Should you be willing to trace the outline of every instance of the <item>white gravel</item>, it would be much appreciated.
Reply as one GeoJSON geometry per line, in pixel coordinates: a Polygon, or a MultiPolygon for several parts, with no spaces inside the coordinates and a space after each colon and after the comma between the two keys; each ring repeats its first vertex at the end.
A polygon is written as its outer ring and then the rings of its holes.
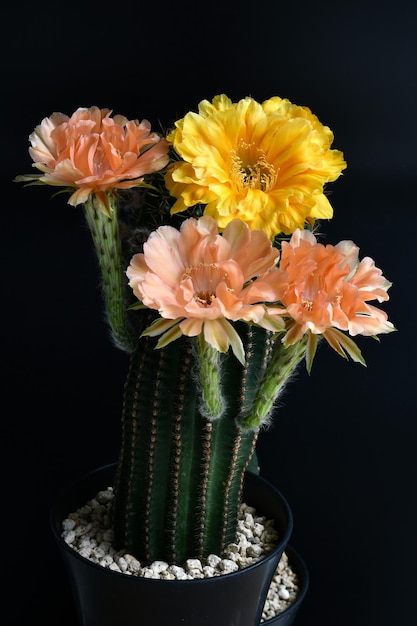
{"type": "MultiPolygon", "coordinates": [[[[116,550],[112,547],[113,533],[111,527],[111,510],[113,498],[113,491],[111,487],[100,492],[84,506],[69,515],[62,523],[62,536],[66,543],[87,559],[109,569],[129,575],[168,580],[178,580],[213,577],[233,572],[254,563],[267,554],[275,547],[278,537],[272,521],[257,515],[255,509],[243,503],[240,510],[236,542],[229,545],[221,556],[211,554],[205,560],[189,559],[181,566],[171,565],[163,561],[156,561],[150,564],[142,564],[125,550],[116,550]]],[[[289,607],[295,600],[298,594],[299,582],[295,573],[292,569],[284,551],[270,586],[263,612],[261,622],[276,616],[289,607]]]]}

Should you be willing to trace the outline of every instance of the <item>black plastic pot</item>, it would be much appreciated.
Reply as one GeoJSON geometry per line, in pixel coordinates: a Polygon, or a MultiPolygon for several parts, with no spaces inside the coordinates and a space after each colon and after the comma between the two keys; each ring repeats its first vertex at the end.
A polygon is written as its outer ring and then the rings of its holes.
{"type": "MultiPolygon", "coordinates": [[[[64,542],[61,536],[61,522],[67,515],[82,506],[100,490],[111,484],[115,473],[116,464],[110,464],[93,471],[63,491],[52,505],[50,518],[53,535],[65,564],[71,583],[80,626],[258,626],[270,583],[283,551],[286,549],[293,527],[292,512],[283,495],[270,482],[251,472],[246,473],[244,487],[244,501],[255,508],[259,514],[275,519],[281,541],[275,549],[259,562],[231,574],[205,579],[178,581],[157,580],[125,575],[100,566],[82,557],[64,542]]],[[[268,620],[267,625],[289,626],[292,621],[284,621],[282,612],[282,621],[268,620]]]]}

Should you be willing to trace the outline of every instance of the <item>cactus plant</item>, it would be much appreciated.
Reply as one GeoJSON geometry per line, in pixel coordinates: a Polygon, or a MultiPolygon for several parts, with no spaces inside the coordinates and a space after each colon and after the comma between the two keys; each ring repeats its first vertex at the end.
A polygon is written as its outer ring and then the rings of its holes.
{"type": "Polygon", "coordinates": [[[324,185],[337,179],[345,165],[342,153],[330,148],[334,135],[308,110],[275,96],[261,104],[248,97],[234,104],[224,95],[200,103],[199,114],[189,113],[164,137],[151,131],[149,121],[131,121],[106,109],[80,108],[70,117],[57,112],[45,119],[30,136],[30,155],[41,174],[18,176],[15,181],[57,186],[70,193],[69,204],[83,206],[99,262],[107,319],[115,346],[129,353],[130,361],[124,391],[121,446],[114,487],[114,532],[116,548],[125,548],[144,562],[160,559],[179,564],[189,557],[220,553],[235,536],[245,470],[256,465],[256,443],[261,428],[272,419],[274,404],[298,365],[304,360],[310,372],[319,339],[323,339],[342,356],[364,363],[360,350],[348,335],[375,335],[395,330],[383,311],[368,304],[369,300],[387,301],[390,284],[369,258],[359,263],[357,246],[345,241],[334,247],[321,245],[314,236],[315,222],[332,216],[333,211],[324,193],[324,185]]]}

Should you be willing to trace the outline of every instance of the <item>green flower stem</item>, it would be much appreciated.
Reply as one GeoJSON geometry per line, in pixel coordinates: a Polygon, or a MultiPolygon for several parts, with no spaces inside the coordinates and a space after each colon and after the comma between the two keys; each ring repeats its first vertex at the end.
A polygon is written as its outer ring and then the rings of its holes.
{"type": "Polygon", "coordinates": [[[278,338],[272,351],[271,358],[265,370],[252,405],[250,409],[245,412],[241,413],[237,419],[237,424],[244,430],[254,430],[259,428],[268,418],[276,400],[293,373],[306,354],[306,340],[302,340],[286,348],[278,338]]]}
{"type": "Polygon", "coordinates": [[[199,370],[199,379],[201,387],[202,399],[201,412],[207,419],[212,420],[220,418],[224,412],[225,402],[221,392],[220,377],[220,355],[219,351],[209,344],[204,338],[201,333],[197,338],[197,343],[199,370]]]}
{"type": "Polygon", "coordinates": [[[137,343],[132,329],[128,322],[125,293],[126,282],[121,259],[121,253],[118,218],[118,206],[117,199],[110,195],[109,200],[112,210],[112,219],[106,215],[95,204],[94,195],[84,204],[86,220],[91,233],[100,267],[103,282],[102,285],[107,315],[107,320],[111,330],[113,341],[117,347],[127,352],[132,352],[136,347],[137,343]]]}

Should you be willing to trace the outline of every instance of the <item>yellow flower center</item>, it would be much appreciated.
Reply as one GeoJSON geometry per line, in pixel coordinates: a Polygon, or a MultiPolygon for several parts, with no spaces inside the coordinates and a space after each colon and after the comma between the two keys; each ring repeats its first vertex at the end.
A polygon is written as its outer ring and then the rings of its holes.
{"type": "Polygon", "coordinates": [[[245,142],[241,138],[238,148],[231,151],[231,157],[230,178],[237,192],[241,191],[246,188],[257,189],[266,192],[273,188],[277,177],[277,173],[273,164],[268,161],[264,152],[253,143],[249,144],[245,142]]]}
{"type": "Polygon", "coordinates": [[[221,282],[226,282],[230,290],[229,278],[227,273],[215,263],[206,263],[200,262],[195,266],[187,267],[183,275],[183,279],[191,279],[194,287],[193,299],[204,306],[208,307],[216,297],[216,291],[217,285],[221,282]]]}

